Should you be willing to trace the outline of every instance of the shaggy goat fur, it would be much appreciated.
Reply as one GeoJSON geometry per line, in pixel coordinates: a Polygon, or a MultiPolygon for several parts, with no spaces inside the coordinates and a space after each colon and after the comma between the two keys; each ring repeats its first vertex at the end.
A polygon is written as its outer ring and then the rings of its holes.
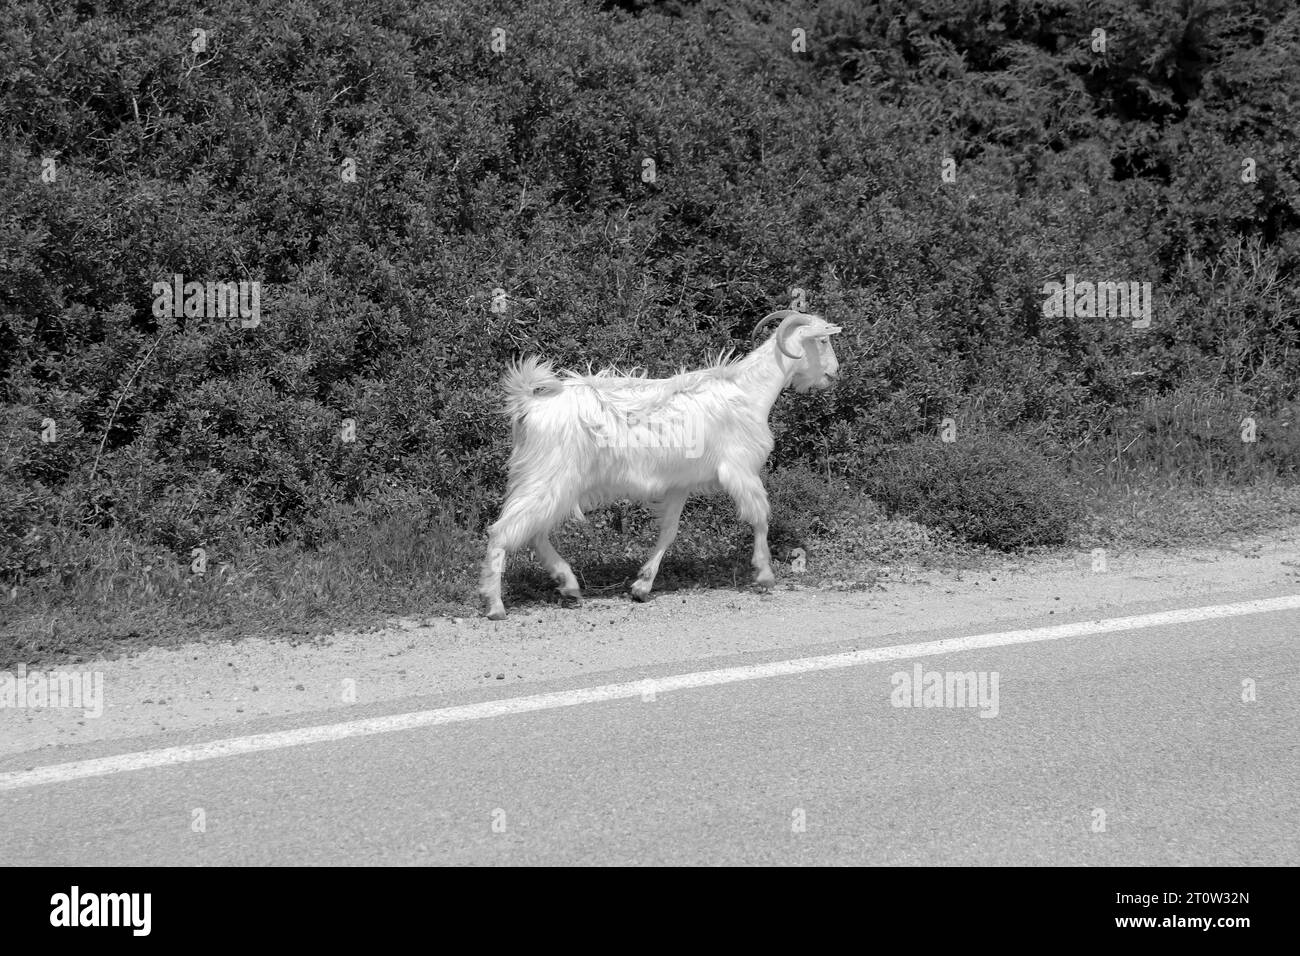
{"type": "Polygon", "coordinates": [[[531,356],[511,366],[504,376],[505,409],[512,422],[513,442],[506,499],[499,520],[492,526],[480,587],[491,617],[505,616],[499,589],[505,555],[529,543],[560,585],[562,595],[577,600],[578,588],[570,567],[555,551],[548,537],[555,525],[600,505],[624,498],[649,502],[661,519],[660,542],[632,589],[635,598],[647,598],[663,552],[674,537],[682,506],[691,492],[725,489],[735,500],[740,517],[755,528],[755,565],[760,585],[770,585],[772,578],[766,540],[768,505],[760,474],[774,443],[766,419],[779,392],[793,381],[800,390],[828,387],[838,368],[828,337],[840,330],[815,316],[783,311],[781,328],[747,356],[737,358],[725,353],[707,367],[660,379],[606,369],[596,373],[556,372],[551,363],[531,356]],[[805,349],[798,359],[789,359],[777,346],[777,337],[798,332],[805,349]]]}

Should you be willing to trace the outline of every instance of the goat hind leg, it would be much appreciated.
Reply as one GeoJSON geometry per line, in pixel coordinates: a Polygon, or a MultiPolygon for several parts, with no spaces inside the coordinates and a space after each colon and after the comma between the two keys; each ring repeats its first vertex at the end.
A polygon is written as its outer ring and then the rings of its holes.
{"type": "Polygon", "coordinates": [[[480,574],[479,595],[485,600],[487,617],[492,620],[501,620],[507,617],[501,594],[501,577],[504,570],[507,549],[496,534],[490,536],[486,555],[483,562],[480,574]]]}
{"type": "Polygon", "coordinates": [[[651,589],[664,554],[677,535],[680,517],[687,495],[683,493],[672,493],[665,498],[659,517],[659,536],[655,548],[650,557],[640,570],[637,579],[631,587],[631,596],[638,601],[649,600],[651,589]]]}
{"type": "Polygon", "coordinates": [[[507,555],[516,551],[536,535],[537,520],[530,514],[524,501],[518,497],[508,499],[503,507],[501,517],[490,527],[487,552],[481,567],[479,593],[485,601],[488,619],[501,620],[506,617],[501,591],[501,579],[507,555]]]}
{"type": "Polygon", "coordinates": [[[579,587],[570,565],[559,555],[550,539],[549,531],[543,531],[534,538],[532,545],[538,558],[557,583],[560,594],[574,604],[581,603],[581,596],[579,587]]]}

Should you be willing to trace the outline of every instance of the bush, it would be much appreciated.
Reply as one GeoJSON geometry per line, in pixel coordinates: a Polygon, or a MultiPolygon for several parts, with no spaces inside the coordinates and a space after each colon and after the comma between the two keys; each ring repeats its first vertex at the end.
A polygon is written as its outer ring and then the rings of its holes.
{"type": "Polygon", "coordinates": [[[793,547],[809,548],[813,539],[825,535],[837,517],[849,507],[844,494],[848,486],[842,481],[837,483],[805,466],[796,465],[769,474],[765,480],[771,508],[769,542],[773,555],[784,561],[793,547]]]}
{"type": "Polygon", "coordinates": [[[1065,472],[1031,446],[1012,436],[996,433],[947,444],[933,436],[921,437],[889,453],[871,468],[867,483],[869,493],[886,508],[932,526],[949,530],[966,540],[1005,551],[1034,546],[1063,544],[1082,514],[1082,504],[1065,472]]]}
{"type": "MultiPolygon", "coordinates": [[[[751,324],[803,288],[810,306],[843,325],[839,388],[775,405],[773,466],[846,474],[865,448],[901,445],[956,410],[982,407],[988,427],[1072,444],[1094,439],[1092,424],[1189,384],[1235,389],[1260,422],[1296,397],[1300,375],[1300,72],[1300,10],[1283,0],[1177,5],[1100,0],[1094,12],[1066,2],[922,0],[906,5],[811,0],[710,2],[557,0],[545,7],[474,0],[415,6],[407,0],[299,4],[214,0],[200,17],[182,2],[61,5],[18,0],[0,31],[0,438],[9,504],[0,503],[0,579],[50,568],[48,524],[121,530],[147,549],[236,551],[243,543],[316,549],[335,531],[321,522],[336,501],[361,506],[396,488],[446,510],[469,531],[500,504],[509,433],[489,388],[512,356],[533,351],[570,365],[621,363],[666,375],[722,347],[748,348],[751,324]],[[1067,274],[1153,283],[1160,310],[1144,334],[1117,319],[1043,315],[1042,284],[1067,274]],[[153,284],[179,274],[196,282],[260,281],[261,325],[155,314],[153,284]],[[1105,57],[1089,49],[1095,22],[1112,24],[1105,57]],[[791,52],[790,23],[808,24],[808,54],[791,52]],[[510,36],[504,53],[487,45],[498,21],[510,36]],[[58,442],[39,440],[44,419],[58,423],[58,442]],[[953,182],[938,177],[945,156],[959,165],[953,182]],[[211,45],[199,53],[189,39],[201,26],[211,45]],[[1242,180],[1243,157],[1259,174],[1242,180]]],[[[1289,474],[1291,454],[1263,447],[1281,433],[1264,428],[1256,457],[1289,474]]]]}
{"type": "Polygon", "coordinates": [[[40,505],[44,499],[37,491],[18,486],[0,475],[0,582],[39,573],[50,563],[43,557],[42,537],[38,532],[40,505]]]}

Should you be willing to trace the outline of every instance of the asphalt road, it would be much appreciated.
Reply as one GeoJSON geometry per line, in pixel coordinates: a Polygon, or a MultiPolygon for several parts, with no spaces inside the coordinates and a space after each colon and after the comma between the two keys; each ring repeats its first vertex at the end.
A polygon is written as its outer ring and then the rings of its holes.
{"type": "MultiPolygon", "coordinates": [[[[1284,611],[904,659],[508,715],[0,791],[0,834],[4,864],[942,864],[1300,864],[1300,717],[1299,610],[1284,611]],[[892,706],[893,674],[913,672],[913,662],[925,670],[998,674],[997,717],[982,717],[978,708],[892,706]],[[1255,681],[1255,701],[1242,701],[1246,679],[1255,681]]],[[[681,672],[682,667],[598,675],[541,688],[553,690],[681,672]]],[[[481,693],[452,699],[411,699],[382,713],[483,701],[481,693]]],[[[102,745],[92,756],[175,744],[174,736],[102,745]]],[[[1052,617],[1023,623],[1025,627],[1060,623],[1052,617]]],[[[708,667],[751,663],[738,657],[708,667]]]]}

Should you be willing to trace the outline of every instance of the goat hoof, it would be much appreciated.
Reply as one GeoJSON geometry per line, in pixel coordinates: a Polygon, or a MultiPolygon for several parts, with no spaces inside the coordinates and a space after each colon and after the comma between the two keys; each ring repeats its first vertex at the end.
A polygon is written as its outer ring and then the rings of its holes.
{"type": "Polygon", "coordinates": [[[560,591],[561,603],[564,607],[571,608],[577,608],[582,606],[582,598],[580,592],[568,592],[560,591]]]}
{"type": "Polygon", "coordinates": [[[487,615],[486,615],[489,620],[498,621],[506,619],[507,615],[504,608],[496,608],[488,611],[487,615]]]}
{"type": "Polygon", "coordinates": [[[638,581],[631,586],[630,593],[631,597],[638,602],[648,602],[652,597],[649,585],[643,585],[638,581]]]}
{"type": "Polygon", "coordinates": [[[765,593],[772,592],[775,582],[773,575],[769,574],[770,575],[758,577],[755,582],[755,586],[758,591],[765,593]]]}

